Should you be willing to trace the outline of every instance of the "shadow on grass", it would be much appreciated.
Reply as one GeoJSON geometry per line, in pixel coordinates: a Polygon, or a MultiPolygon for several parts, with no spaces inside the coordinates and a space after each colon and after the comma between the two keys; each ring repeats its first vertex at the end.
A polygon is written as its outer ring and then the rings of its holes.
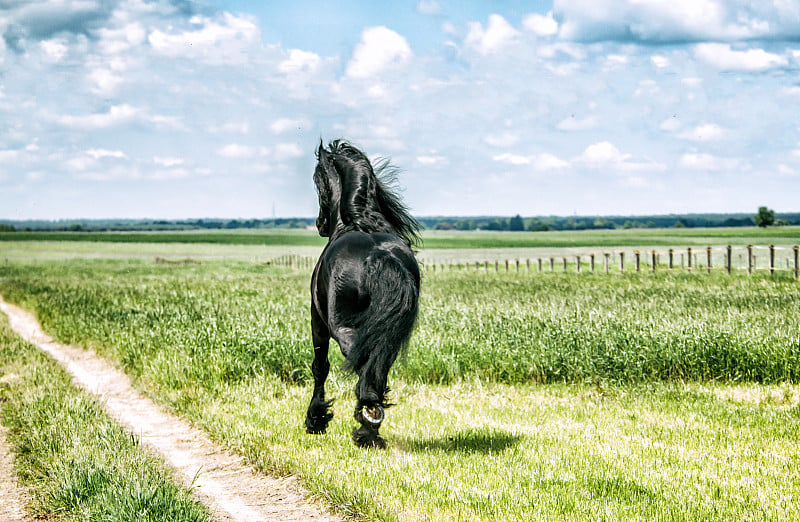
{"type": "Polygon", "coordinates": [[[468,429],[457,433],[435,438],[416,439],[410,438],[398,440],[395,444],[401,450],[409,452],[422,453],[436,451],[455,453],[471,453],[488,454],[499,453],[509,448],[518,445],[524,437],[493,429],[468,429]]]}

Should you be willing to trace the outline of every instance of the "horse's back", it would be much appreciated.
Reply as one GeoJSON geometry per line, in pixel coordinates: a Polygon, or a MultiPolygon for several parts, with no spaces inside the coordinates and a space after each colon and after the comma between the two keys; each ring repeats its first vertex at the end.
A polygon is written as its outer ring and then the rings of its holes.
{"type": "Polygon", "coordinates": [[[317,289],[325,296],[326,310],[319,310],[326,316],[330,332],[347,355],[355,329],[362,325],[366,319],[384,310],[395,309],[397,313],[416,313],[420,277],[419,269],[412,250],[399,237],[385,233],[370,233],[354,231],[346,233],[332,241],[322,257],[318,284],[327,287],[317,289]]]}

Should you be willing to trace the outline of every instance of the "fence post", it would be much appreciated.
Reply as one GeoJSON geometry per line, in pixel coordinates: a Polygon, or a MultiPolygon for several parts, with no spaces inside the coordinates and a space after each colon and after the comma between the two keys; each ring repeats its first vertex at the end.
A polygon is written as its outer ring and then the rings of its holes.
{"type": "Polygon", "coordinates": [[[748,259],[748,274],[752,274],[753,268],[753,245],[749,244],[751,245],[747,245],[748,259]]]}
{"type": "Polygon", "coordinates": [[[687,251],[688,263],[688,271],[692,272],[692,248],[690,247],[689,246],[687,251]]]}
{"type": "Polygon", "coordinates": [[[624,252],[620,252],[620,272],[623,273],[624,271],[624,252]]]}
{"type": "Polygon", "coordinates": [[[581,271],[581,258],[580,256],[576,256],[576,261],[577,273],[580,273],[581,271]]]}
{"type": "Polygon", "coordinates": [[[800,256],[800,246],[796,245],[793,247],[794,255],[794,278],[798,280],[798,264],[800,256]]]}
{"type": "Polygon", "coordinates": [[[593,274],[595,270],[595,255],[593,252],[590,256],[590,269],[593,274]]]}
{"type": "Polygon", "coordinates": [[[554,272],[554,257],[550,257],[550,264],[551,272],[554,272]]]}
{"type": "Polygon", "coordinates": [[[656,270],[657,263],[656,252],[655,250],[652,250],[652,271],[655,272],[656,270]]]}
{"type": "Polygon", "coordinates": [[[707,273],[711,274],[712,268],[712,248],[711,246],[707,246],[707,273]]]}
{"type": "Polygon", "coordinates": [[[769,267],[770,275],[774,274],[775,268],[775,249],[774,245],[769,245],[770,257],[769,267]]]}
{"type": "Polygon", "coordinates": [[[726,268],[727,272],[730,276],[732,268],[732,247],[731,245],[727,245],[726,250],[727,259],[726,260],[726,268]]]}
{"type": "Polygon", "coordinates": [[[567,270],[567,258],[565,257],[562,258],[563,264],[563,269],[565,273],[567,270]]]}
{"type": "Polygon", "coordinates": [[[604,253],[604,265],[605,273],[609,273],[610,265],[610,254],[608,253],[604,253]]]}
{"type": "Polygon", "coordinates": [[[638,273],[640,270],[640,253],[638,250],[634,252],[635,260],[635,271],[638,273]]]}
{"type": "Polygon", "coordinates": [[[542,260],[541,258],[537,258],[538,270],[539,273],[541,273],[543,269],[542,264],[542,260]]]}
{"type": "Polygon", "coordinates": [[[672,248],[670,248],[669,251],[669,269],[671,270],[674,268],[673,259],[674,252],[672,248]]]}

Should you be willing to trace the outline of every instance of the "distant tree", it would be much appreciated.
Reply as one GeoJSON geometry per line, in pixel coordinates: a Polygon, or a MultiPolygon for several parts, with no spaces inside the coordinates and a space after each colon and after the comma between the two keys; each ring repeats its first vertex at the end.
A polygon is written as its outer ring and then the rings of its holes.
{"type": "Polygon", "coordinates": [[[606,218],[602,217],[597,217],[594,221],[591,228],[598,229],[615,229],[615,224],[606,218]]]}
{"type": "Polygon", "coordinates": [[[455,222],[455,227],[457,230],[464,231],[473,230],[477,227],[473,220],[467,220],[463,219],[455,222]]]}
{"type": "Polygon", "coordinates": [[[756,224],[760,227],[765,228],[770,225],[774,224],[775,220],[774,210],[770,209],[765,206],[760,206],[757,213],[754,219],[756,224]]]}
{"type": "Polygon", "coordinates": [[[509,219],[509,231],[524,231],[525,227],[524,222],[520,215],[518,214],[509,219]]]}
{"type": "Polygon", "coordinates": [[[528,221],[527,230],[532,231],[538,231],[538,232],[551,230],[550,229],[547,223],[546,223],[541,219],[537,218],[533,218],[528,221]]]}
{"type": "Polygon", "coordinates": [[[501,219],[497,219],[492,221],[487,224],[487,230],[496,231],[501,231],[508,230],[508,221],[501,219]]]}

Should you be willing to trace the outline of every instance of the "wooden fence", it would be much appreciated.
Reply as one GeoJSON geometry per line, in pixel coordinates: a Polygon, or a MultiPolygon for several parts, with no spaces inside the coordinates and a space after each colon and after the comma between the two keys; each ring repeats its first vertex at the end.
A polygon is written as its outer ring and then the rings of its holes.
{"type": "MultiPolygon", "coordinates": [[[[778,272],[789,272],[798,280],[800,268],[800,246],[785,247],[748,245],[744,247],[717,246],[659,249],[647,251],[617,249],[610,252],[562,255],[551,255],[527,258],[477,261],[426,259],[421,255],[421,265],[425,272],[433,273],[449,271],[470,271],[490,273],[511,272],[587,272],[621,273],[629,271],[639,272],[663,270],[697,272],[725,271],[729,274],[735,271],[751,273],[758,271],[767,271],[771,274],[778,272]]],[[[286,255],[270,260],[273,265],[312,270],[317,260],[308,256],[286,255]]]]}

